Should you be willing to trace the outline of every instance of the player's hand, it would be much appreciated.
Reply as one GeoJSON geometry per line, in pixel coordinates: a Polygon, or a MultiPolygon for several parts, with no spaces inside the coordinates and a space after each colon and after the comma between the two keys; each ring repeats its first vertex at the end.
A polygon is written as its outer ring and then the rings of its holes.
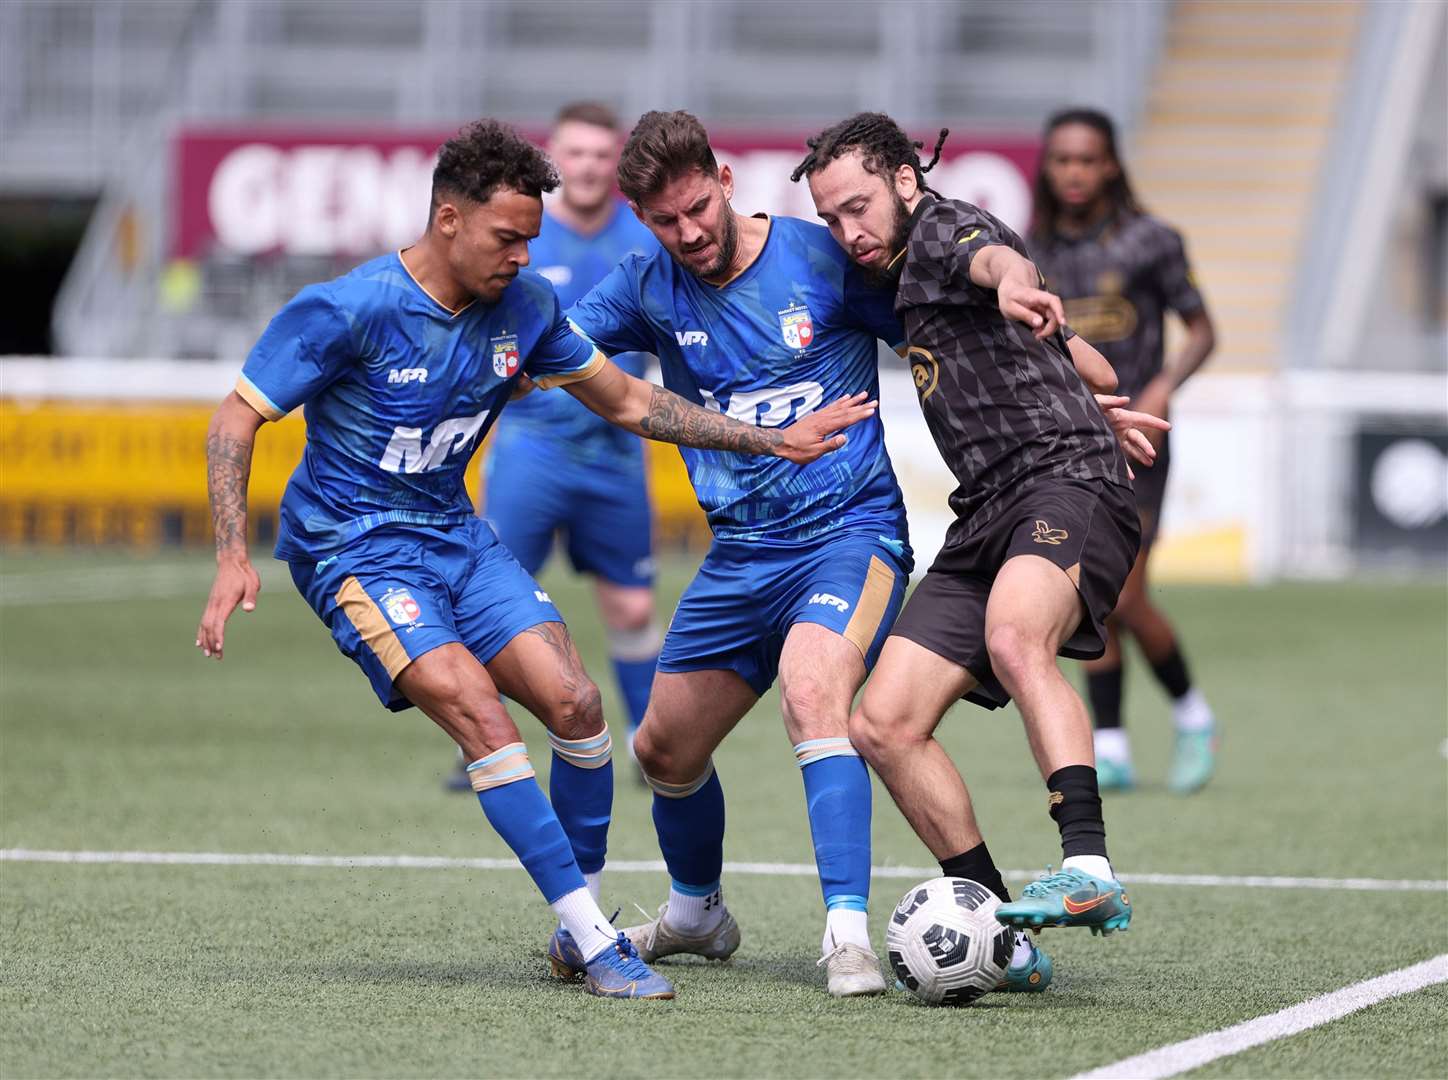
{"type": "Polygon", "coordinates": [[[1131,401],[1123,396],[1096,394],[1095,399],[1109,423],[1118,441],[1129,458],[1145,466],[1150,466],[1156,458],[1156,450],[1145,431],[1163,432],[1169,430],[1172,425],[1164,419],[1145,412],[1128,410],[1124,407],[1131,401]]]}
{"type": "Polygon", "coordinates": [[[197,631],[196,644],[206,657],[222,660],[225,622],[239,604],[247,612],[254,611],[261,582],[259,576],[245,556],[238,558],[228,558],[220,560],[207,604],[197,631]]]}
{"type": "Polygon", "coordinates": [[[509,397],[509,401],[515,401],[523,397],[537,389],[537,385],[532,379],[525,375],[520,375],[509,397]]]}
{"type": "Polygon", "coordinates": [[[782,430],[783,440],[775,449],[775,455],[799,464],[807,464],[828,453],[843,447],[847,441],[845,434],[836,434],[843,429],[875,415],[878,408],[878,400],[869,400],[865,391],[840,399],[803,417],[782,430]]]}
{"type": "Polygon", "coordinates": [[[1032,328],[1034,335],[1037,339],[1043,339],[1057,332],[1065,323],[1064,309],[1060,298],[1048,291],[1023,285],[1013,281],[1008,280],[1001,283],[997,291],[999,309],[1006,318],[1023,323],[1032,328]]]}
{"type": "MultiPolygon", "coordinates": [[[[1165,373],[1151,379],[1133,401],[1132,406],[1138,411],[1164,419],[1169,419],[1170,398],[1173,388],[1170,378],[1165,373]]],[[[1163,436],[1162,431],[1152,428],[1143,432],[1156,449],[1160,449],[1163,436]]]]}

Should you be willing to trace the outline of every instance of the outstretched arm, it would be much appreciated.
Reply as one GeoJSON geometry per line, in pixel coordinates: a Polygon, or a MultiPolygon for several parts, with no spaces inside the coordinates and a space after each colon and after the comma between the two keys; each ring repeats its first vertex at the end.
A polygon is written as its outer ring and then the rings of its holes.
{"type": "Polygon", "coordinates": [[[1079,375],[1093,394],[1113,394],[1118,385],[1118,378],[1109,361],[1097,350],[1082,338],[1078,333],[1069,338],[1067,345],[1073,363],[1079,375]]]}
{"type": "Polygon", "coordinates": [[[844,398],[803,417],[787,427],[757,427],[701,407],[664,388],[629,375],[609,361],[592,377],[565,385],[565,389],[602,418],[648,439],[692,447],[780,457],[803,465],[845,445],[846,436],[835,433],[874,414],[878,405],[863,393],[844,398]]]}
{"type": "Polygon", "coordinates": [[[1044,339],[1059,330],[1066,320],[1060,298],[1042,288],[1042,279],[1035,265],[1010,247],[993,243],[976,251],[969,262],[969,279],[976,285],[996,291],[1000,310],[1007,318],[1030,325],[1038,339],[1044,339]]]}
{"type": "Polygon", "coordinates": [[[217,573],[198,629],[196,643],[205,656],[222,659],[225,622],[239,603],[246,612],[254,609],[260,585],[259,575],[250,563],[247,547],[247,494],[255,436],[265,419],[233,390],[213,414],[207,437],[207,469],[208,491],[216,543],[217,573]]]}

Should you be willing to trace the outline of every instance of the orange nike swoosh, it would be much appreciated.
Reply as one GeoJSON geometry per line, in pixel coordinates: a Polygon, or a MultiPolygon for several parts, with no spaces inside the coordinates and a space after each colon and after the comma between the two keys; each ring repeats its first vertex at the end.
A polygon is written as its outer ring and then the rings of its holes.
{"type": "Polygon", "coordinates": [[[1080,915],[1097,907],[1112,898],[1112,894],[1108,893],[1099,895],[1088,902],[1082,903],[1075,902],[1069,897],[1063,897],[1063,905],[1067,913],[1073,915],[1080,915]]]}

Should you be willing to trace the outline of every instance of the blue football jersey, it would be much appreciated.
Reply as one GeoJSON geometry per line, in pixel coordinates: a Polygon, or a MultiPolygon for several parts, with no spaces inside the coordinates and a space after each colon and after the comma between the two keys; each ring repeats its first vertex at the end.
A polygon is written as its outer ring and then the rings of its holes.
{"type": "Polygon", "coordinates": [[[287,560],[320,559],[382,525],[452,526],[469,520],[474,511],[463,480],[470,459],[506,403],[521,372],[546,388],[590,377],[604,364],[601,354],[571,330],[549,282],[522,270],[494,305],[476,301],[454,314],[428,294],[394,253],[371,260],[338,279],[305,288],[272,319],[247,359],[236,390],[267,419],[279,419],[297,406],[305,406],[307,440],[302,460],[289,481],[281,505],[276,557],[287,560]]]}
{"type": "MultiPolygon", "coordinates": [[[[582,298],[629,254],[649,255],[659,249],[656,239],[623,202],[615,202],[613,214],[606,225],[594,235],[581,235],[545,211],[539,236],[529,244],[532,268],[551,282],[564,308],[582,298]]],[[[499,426],[499,435],[513,439],[546,439],[565,449],[570,457],[590,465],[615,463],[622,454],[638,468],[642,451],[638,437],[605,421],[567,394],[530,394],[513,403],[499,426]]],[[[633,375],[642,376],[648,359],[643,353],[623,353],[611,357],[615,363],[633,375]]]]}
{"type": "MultiPolygon", "coordinates": [[[[605,353],[652,351],[659,357],[665,386],[692,401],[759,427],[782,426],[843,396],[862,391],[878,397],[877,338],[897,347],[904,339],[890,292],[868,286],[824,227],[795,219],[774,217],[763,250],[751,265],[724,286],[709,285],[688,272],[662,250],[650,256],[630,256],[568,313],[575,326],[605,353]]],[[[874,528],[904,543],[906,534],[903,500],[885,449],[882,424],[878,416],[849,428],[847,446],[804,467],[776,458],[680,448],[698,499],[717,539],[791,543],[843,528],[874,528]]]]}

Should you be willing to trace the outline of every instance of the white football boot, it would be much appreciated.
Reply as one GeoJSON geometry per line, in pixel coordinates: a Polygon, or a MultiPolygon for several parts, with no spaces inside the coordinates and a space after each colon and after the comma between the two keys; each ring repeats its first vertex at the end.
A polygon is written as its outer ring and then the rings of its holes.
{"type": "Polygon", "coordinates": [[[657,916],[648,922],[622,930],[646,964],[661,958],[677,954],[691,954],[718,961],[728,960],[740,946],[741,934],[738,924],[730,912],[725,909],[717,926],[699,935],[686,935],[669,926],[665,920],[668,906],[666,902],[659,907],[657,916]]]}
{"type": "Polygon", "coordinates": [[[869,949],[852,943],[838,944],[818,962],[817,966],[824,966],[827,970],[827,985],[830,994],[835,997],[871,996],[883,993],[886,988],[878,957],[869,949]]]}

